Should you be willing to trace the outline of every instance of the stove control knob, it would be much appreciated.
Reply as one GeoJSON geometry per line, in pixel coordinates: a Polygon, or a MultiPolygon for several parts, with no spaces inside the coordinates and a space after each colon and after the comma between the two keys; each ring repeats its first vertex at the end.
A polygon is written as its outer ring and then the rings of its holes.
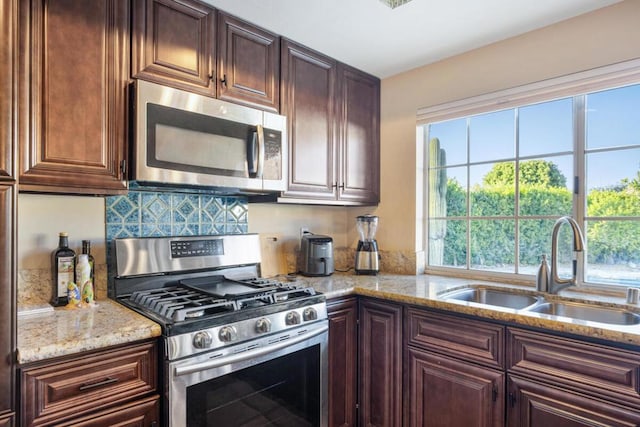
{"type": "Polygon", "coordinates": [[[271,328],[271,322],[266,318],[262,318],[256,321],[255,328],[256,332],[261,333],[266,333],[270,332],[271,328]]]}
{"type": "Polygon", "coordinates": [[[218,336],[221,342],[231,342],[237,339],[237,333],[236,329],[232,326],[225,326],[221,328],[220,328],[218,336]]]}
{"type": "Polygon", "coordinates": [[[294,325],[299,324],[301,323],[301,319],[300,314],[294,311],[293,311],[286,313],[285,320],[285,324],[288,325],[294,325]]]}
{"type": "Polygon", "coordinates": [[[205,349],[211,346],[212,342],[212,338],[210,334],[208,332],[204,331],[200,331],[195,334],[193,338],[193,346],[198,349],[205,349]]]}
{"type": "Polygon", "coordinates": [[[309,307],[303,310],[303,317],[304,321],[309,321],[316,320],[318,316],[316,311],[313,307],[309,307]]]}

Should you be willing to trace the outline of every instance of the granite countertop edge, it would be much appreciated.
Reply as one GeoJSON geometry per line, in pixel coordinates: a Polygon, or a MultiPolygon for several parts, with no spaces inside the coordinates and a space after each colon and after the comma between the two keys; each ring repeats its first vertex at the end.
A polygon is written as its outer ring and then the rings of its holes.
{"type": "MultiPolygon", "coordinates": [[[[429,275],[400,275],[382,274],[375,276],[364,276],[337,273],[326,277],[296,277],[296,284],[312,287],[326,296],[329,303],[343,297],[356,296],[372,297],[399,303],[425,307],[518,325],[624,344],[640,346],[640,325],[622,326],[559,318],[549,315],[504,308],[494,308],[472,303],[443,301],[440,297],[441,293],[473,285],[492,287],[508,287],[517,292],[531,292],[533,288],[475,280],[429,275]]],[[[60,308],[40,314],[18,317],[18,342],[17,361],[21,365],[161,336],[160,325],[112,300],[100,300],[96,307],[71,310],[60,308]]],[[[576,301],[595,300],[598,304],[618,306],[625,301],[619,298],[596,295],[586,295],[575,292],[564,292],[559,296],[545,296],[549,299],[560,298],[576,301]]],[[[638,307],[624,306],[633,311],[638,311],[638,307]]]]}

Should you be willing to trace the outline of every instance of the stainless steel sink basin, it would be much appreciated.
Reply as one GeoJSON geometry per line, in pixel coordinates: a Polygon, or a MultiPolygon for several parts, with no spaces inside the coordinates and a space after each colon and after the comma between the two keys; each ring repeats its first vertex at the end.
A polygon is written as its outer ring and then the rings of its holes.
{"type": "Polygon", "coordinates": [[[610,307],[602,307],[578,303],[560,302],[546,302],[533,307],[527,311],[533,312],[565,317],[608,324],[623,325],[635,325],[640,324],[640,315],[627,310],[610,307]]]}
{"type": "Polygon", "coordinates": [[[477,303],[487,305],[495,306],[520,310],[535,304],[539,300],[536,296],[513,292],[506,290],[499,290],[488,288],[467,288],[450,292],[439,297],[445,300],[453,300],[477,303]]]}

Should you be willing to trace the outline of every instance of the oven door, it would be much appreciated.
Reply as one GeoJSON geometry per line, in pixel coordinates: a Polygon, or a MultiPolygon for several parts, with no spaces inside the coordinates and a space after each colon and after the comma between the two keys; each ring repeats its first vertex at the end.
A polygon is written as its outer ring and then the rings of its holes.
{"type": "Polygon", "coordinates": [[[170,427],[185,426],[192,427],[215,426],[305,426],[326,427],[328,423],[327,402],[328,324],[326,320],[306,327],[256,340],[218,351],[169,363],[167,375],[169,391],[168,402],[170,427]]]}

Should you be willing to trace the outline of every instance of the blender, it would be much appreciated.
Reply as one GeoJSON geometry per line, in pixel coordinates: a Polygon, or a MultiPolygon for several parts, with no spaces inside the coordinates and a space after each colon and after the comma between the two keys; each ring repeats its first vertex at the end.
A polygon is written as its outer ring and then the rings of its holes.
{"type": "Polygon", "coordinates": [[[379,271],[379,257],[377,241],[374,238],[377,230],[378,222],[378,217],[373,215],[362,215],[357,217],[356,225],[360,238],[357,247],[355,259],[355,273],[361,275],[376,275],[379,271]]]}

